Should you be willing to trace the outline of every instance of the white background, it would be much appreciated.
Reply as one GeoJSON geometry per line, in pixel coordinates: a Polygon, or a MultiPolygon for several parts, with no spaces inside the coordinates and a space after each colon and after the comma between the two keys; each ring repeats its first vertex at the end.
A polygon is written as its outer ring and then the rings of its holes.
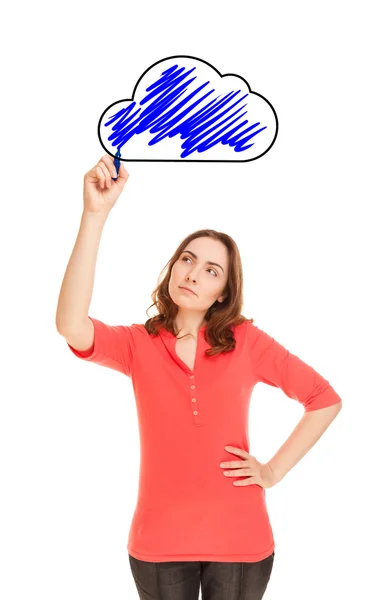
{"type": "MultiPolygon", "coordinates": [[[[1,235],[1,285],[0,544],[0,597],[4,600],[65,600],[138,599],[125,548],[137,495],[139,456],[138,426],[131,380],[121,374],[75,358],[56,329],[55,318],[60,285],[78,233],[83,206],[83,176],[105,153],[97,137],[98,118],[110,103],[130,96],[138,78],[150,65],[170,55],[187,54],[206,60],[223,73],[237,73],[274,105],[280,125],[276,143],[265,156],[249,163],[124,163],[131,177],[103,228],[89,315],[111,324],[144,323],[155,312],[146,313],[159,273],[184,236],[205,226],[230,234],[240,247],[244,278],[244,314],[328,379],[343,401],[343,410],[308,454],[266,496],[276,544],[275,563],[264,600],[361,598],[363,585],[363,505],[364,329],[364,184],[363,33],[359,2],[196,2],[18,3],[5,9],[2,20],[1,235]]],[[[303,415],[302,406],[277,389],[259,383],[253,392],[250,417],[251,453],[261,461],[270,460],[303,415]]]]}

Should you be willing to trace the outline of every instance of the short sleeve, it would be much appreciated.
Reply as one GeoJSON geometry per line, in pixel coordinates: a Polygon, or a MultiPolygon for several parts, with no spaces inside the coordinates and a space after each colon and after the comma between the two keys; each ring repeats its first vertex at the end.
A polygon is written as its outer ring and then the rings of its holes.
{"type": "Polygon", "coordinates": [[[255,384],[261,382],[281,389],[290,398],[296,400],[302,404],[306,412],[324,408],[341,402],[342,400],[327,380],[311,367],[265,332],[250,322],[248,328],[248,346],[255,384]]]}
{"type": "Polygon", "coordinates": [[[124,326],[120,325],[116,326],[110,325],[89,316],[88,318],[93,322],[94,328],[94,344],[89,350],[83,351],[79,351],[74,348],[67,342],[68,346],[74,355],[83,360],[93,362],[99,365],[116,370],[130,377],[131,372],[134,344],[134,339],[133,334],[134,330],[133,326],[124,326]]]}

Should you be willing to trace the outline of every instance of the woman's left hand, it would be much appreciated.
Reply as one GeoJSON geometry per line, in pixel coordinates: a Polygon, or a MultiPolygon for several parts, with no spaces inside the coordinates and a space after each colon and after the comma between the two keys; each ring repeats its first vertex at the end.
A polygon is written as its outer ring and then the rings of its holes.
{"type": "Polygon", "coordinates": [[[226,446],[225,449],[229,452],[238,456],[241,457],[241,460],[233,461],[226,461],[221,463],[220,466],[225,469],[229,468],[233,470],[224,472],[225,477],[235,477],[242,476],[247,478],[245,479],[240,479],[233,482],[233,485],[240,486],[245,486],[253,484],[257,484],[264,488],[269,488],[274,486],[277,482],[274,472],[268,463],[260,463],[256,458],[240,448],[236,448],[231,446],[226,446]]]}

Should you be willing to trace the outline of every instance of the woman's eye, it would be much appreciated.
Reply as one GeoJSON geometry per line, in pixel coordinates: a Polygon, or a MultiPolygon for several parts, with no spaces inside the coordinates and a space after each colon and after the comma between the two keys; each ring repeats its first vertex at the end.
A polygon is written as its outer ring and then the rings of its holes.
{"type": "MultiPolygon", "coordinates": [[[[181,259],[184,261],[187,259],[187,260],[191,260],[190,257],[186,256],[181,259]]],[[[216,275],[214,276],[217,276],[217,274],[214,269],[211,268],[207,270],[212,271],[214,271],[212,272],[216,275]]]]}

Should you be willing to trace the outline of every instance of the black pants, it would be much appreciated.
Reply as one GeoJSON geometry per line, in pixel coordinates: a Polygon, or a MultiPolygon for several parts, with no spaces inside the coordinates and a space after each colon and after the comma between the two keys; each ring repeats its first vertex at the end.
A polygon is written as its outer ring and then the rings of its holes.
{"type": "Polygon", "coordinates": [[[199,600],[200,584],[202,593],[202,600],[261,600],[264,594],[272,572],[275,550],[269,557],[257,562],[195,562],[191,561],[179,562],[150,562],[139,560],[128,554],[132,574],[136,585],[140,600],[199,600]]]}

